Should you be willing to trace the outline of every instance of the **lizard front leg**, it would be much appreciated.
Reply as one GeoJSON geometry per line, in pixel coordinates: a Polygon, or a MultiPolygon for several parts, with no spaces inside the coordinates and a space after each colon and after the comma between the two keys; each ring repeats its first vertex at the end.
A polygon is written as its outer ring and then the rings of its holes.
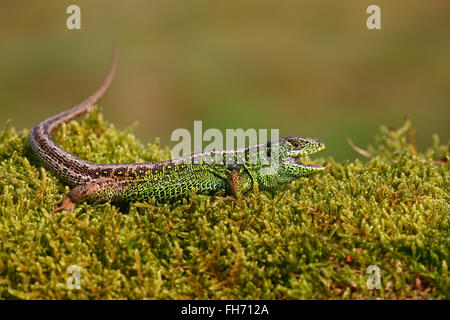
{"type": "Polygon", "coordinates": [[[240,180],[240,173],[237,171],[230,171],[228,175],[228,181],[230,188],[231,193],[235,196],[241,195],[240,180]]]}
{"type": "Polygon", "coordinates": [[[230,171],[229,171],[227,176],[230,190],[233,195],[237,197],[247,192],[251,187],[253,183],[251,176],[246,172],[244,168],[239,168],[241,169],[234,169],[230,171]]]}

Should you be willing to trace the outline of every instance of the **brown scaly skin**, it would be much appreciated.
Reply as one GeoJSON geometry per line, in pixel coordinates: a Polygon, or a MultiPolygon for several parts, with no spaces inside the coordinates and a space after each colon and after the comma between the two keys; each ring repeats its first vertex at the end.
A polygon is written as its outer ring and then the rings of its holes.
{"type": "Polygon", "coordinates": [[[100,164],[90,162],[72,155],[56,144],[52,138],[52,133],[63,124],[93,110],[93,107],[106,91],[112,80],[117,64],[117,55],[115,51],[109,73],[100,88],[78,105],[42,121],[33,128],[30,134],[31,146],[40,160],[59,177],[73,187],[67,195],[58,202],[59,206],[52,213],[61,210],[73,210],[76,204],[86,200],[93,201],[145,201],[153,198],[160,202],[168,201],[182,197],[188,197],[194,188],[199,194],[210,194],[223,189],[232,194],[245,193],[256,183],[263,189],[272,189],[325,168],[320,166],[306,165],[299,161],[298,157],[323,150],[325,146],[318,139],[303,137],[284,137],[276,141],[249,147],[244,149],[213,151],[191,155],[184,158],[153,163],[100,164]],[[279,154],[278,167],[272,167],[273,163],[260,154],[279,154]],[[254,155],[258,155],[256,162],[249,159],[254,159],[254,155]],[[211,162],[211,158],[223,160],[211,162]]]}

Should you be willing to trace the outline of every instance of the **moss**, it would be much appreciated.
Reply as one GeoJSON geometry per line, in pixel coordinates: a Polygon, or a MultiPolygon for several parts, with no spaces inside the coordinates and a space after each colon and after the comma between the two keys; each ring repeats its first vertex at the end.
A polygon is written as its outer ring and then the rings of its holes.
{"type": "MultiPolygon", "coordinates": [[[[449,299],[449,163],[449,144],[440,145],[438,137],[433,137],[433,145],[425,153],[419,153],[414,146],[410,123],[406,122],[399,130],[383,127],[368,151],[373,157],[366,161],[355,160],[338,163],[331,158],[315,160],[328,168],[325,172],[301,179],[272,194],[256,190],[239,200],[219,195],[207,198],[197,196],[172,204],[134,203],[127,214],[108,203],[79,205],[73,213],[61,212],[51,215],[52,204],[70,190],[50,172],[42,168],[31,151],[28,140],[29,129],[18,133],[8,124],[0,136],[0,298],[71,299],[147,298],[166,299],[342,299],[392,298],[449,299]],[[79,266],[81,274],[81,289],[69,290],[66,285],[68,274],[66,270],[71,265],[79,266]],[[366,284],[370,264],[381,268],[381,290],[369,290],[366,284]]],[[[169,148],[161,149],[158,142],[144,146],[138,142],[129,130],[121,132],[105,122],[97,111],[80,122],[72,122],[57,132],[56,139],[68,151],[95,162],[122,162],[157,161],[170,158],[169,148]]]]}

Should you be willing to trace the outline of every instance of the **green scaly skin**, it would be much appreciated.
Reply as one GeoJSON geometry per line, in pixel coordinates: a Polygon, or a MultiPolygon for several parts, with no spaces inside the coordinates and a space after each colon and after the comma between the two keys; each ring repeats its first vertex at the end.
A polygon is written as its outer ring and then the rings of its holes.
{"type": "Polygon", "coordinates": [[[295,136],[282,138],[278,140],[238,150],[209,151],[174,160],[150,163],[102,164],[90,162],[72,155],[55,143],[51,134],[63,124],[93,110],[93,107],[106,91],[112,80],[117,63],[117,55],[114,54],[112,65],[104,82],[97,91],[78,105],[44,120],[34,127],[30,134],[31,147],[44,165],[74,188],[59,202],[59,206],[53,212],[65,209],[71,211],[82,201],[115,201],[120,202],[145,201],[152,199],[162,202],[190,196],[194,188],[198,194],[212,194],[220,190],[233,194],[246,193],[256,182],[260,189],[273,189],[325,168],[321,166],[302,164],[298,157],[308,155],[322,150],[326,147],[319,139],[295,136]]]}

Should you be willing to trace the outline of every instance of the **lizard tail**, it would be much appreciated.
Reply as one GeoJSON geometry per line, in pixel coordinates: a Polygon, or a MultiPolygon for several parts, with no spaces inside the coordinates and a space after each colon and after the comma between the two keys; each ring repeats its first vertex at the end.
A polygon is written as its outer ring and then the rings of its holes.
{"type": "Polygon", "coordinates": [[[105,79],[99,88],[86,99],[79,104],[71,108],[53,116],[39,123],[31,130],[30,137],[31,145],[35,152],[44,164],[51,169],[56,171],[60,174],[65,177],[67,181],[73,184],[77,184],[84,181],[79,181],[83,175],[81,173],[86,169],[86,165],[91,163],[85,160],[73,156],[55,143],[52,137],[52,133],[62,125],[74,119],[87,112],[91,112],[94,106],[101,97],[105,94],[113,79],[117,64],[117,49],[114,47],[112,62],[108,73],[105,79]],[[65,176],[63,169],[68,166],[72,166],[80,175],[76,177],[72,176],[65,176]]]}
{"type": "Polygon", "coordinates": [[[50,134],[60,127],[64,123],[66,123],[78,117],[84,113],[93,111],[93,107],[96,103],[105,93],[109,87],[113,79],[115,72],[117,64],[117,50],[115,47],[113,51],[113,56],[110,68],[108,73],[105,79],[99,88],[86,99],[79,104],[73,107],[43,121],[36,125],[33,130],[41,128],[48,132],[50,134]]]}

